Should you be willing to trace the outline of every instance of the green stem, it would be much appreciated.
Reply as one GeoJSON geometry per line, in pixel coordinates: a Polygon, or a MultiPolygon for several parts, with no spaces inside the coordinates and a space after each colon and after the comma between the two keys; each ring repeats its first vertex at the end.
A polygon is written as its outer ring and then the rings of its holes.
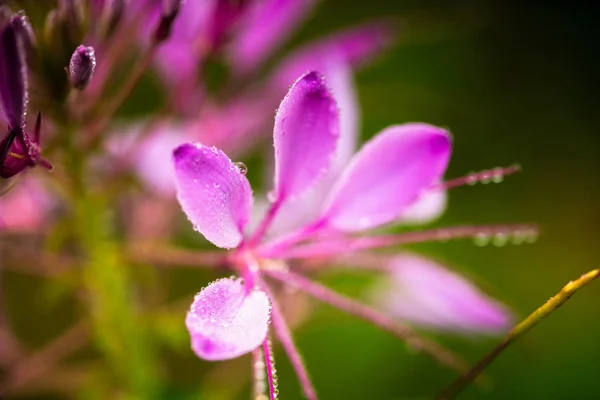
{"type": "Polygon", "coordinates": [[[600,276],[600,269],[596,269],[582,275],[579,279],[569,282],[559,293],[552,297],[543,305],[531,314],[524,320],[514,327],[508,334],[505,339],[487,354],[469,371],[460,377],[452,384],[437,396],[436,399],[441,400],[447,400],[455,398],[471,382],[508,346],[526,333],[561,306],[572,296],[582,288],[600,276]]]}
{"type": "Polygon", "coordinates": [[[157,364],[153,358],[154,350],[148,333],[138,309],[138,305],[134,296],[135,290],[125,259],[124,252],[112,239],[108,228],[110,220],[106,200],[101,196],[87,193],[77,199],[76,208],[77,232],[86,260],[82,270],[82,277],[86,293],[85,299],[90,313],[93,335],[99,348],[104,354],[112,368],[119,385],[133,398],[148,399],[155,398],[158,390],[157,364]]]}

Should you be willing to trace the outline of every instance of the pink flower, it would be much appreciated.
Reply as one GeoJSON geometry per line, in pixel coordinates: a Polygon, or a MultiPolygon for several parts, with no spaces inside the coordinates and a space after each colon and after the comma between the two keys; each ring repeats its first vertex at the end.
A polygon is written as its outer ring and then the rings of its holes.
{"type": "MultiPolygon", "coordinates": [[[[388,317],[289,270],[285,260],[296,259],[317,261],[347,255],[359,250],[392,246],[400,243],[438,239],[438,232],[413,232],[400,235],[371,236],[361,237],[356,235],[400,220],[421,198],[445,187],[441,182],[451,154],[451,138],[447,130],[423,123],[413,123],[388,127],[368,142],[354,155],[340,163],[335,150],[345,145],[340,135],[340,118],[337,105],[322,76],[315,72],[309,72],[296,81],[281,103],[275,118],[274,133],[275,169],[269,207],[255,231],[250,234],[247,229],[255,200],[243,169],[220,150],[197,143],[180,145],[173,153],[178,201],[195,229],[216,246],[230,250],[228,261],[243,279],[221,279],[203,289],[195,298],[186,321],[194,350],[199,357],[209,360],[223,360],[239,356],[261,347],[266,353],[270,353],[267,331],[270,322],[296,370],[307,398],[317,398],[278,306],[264,278],[269,277],[295,287],[317,298],[380,326],[406,339],[415,335],[407,327],[400,328],[388,317]],[[329,180],[322,199],[310,203],[311,211],[301,225],[285,233],[267,238],[265,234],[280,212],[296,212],[285,207],[295,203],[302,214],[302,196],[309,196],[323,178],[329,180]],[[332,165],[341,169],[332,176],[327,174],[332,165]]],[[[447,237],[473,236],[484,229],[489,233],[506,232],[508,227],[451,227],[442,232],[447,237]]],[[[265,354],[268,376],[271,354],[265,354]]],[[[428,351],[426,343],[420,342],[418,347],[428,351]]],[[[274,383],[269,379],[272,395],[274,383]]]]}

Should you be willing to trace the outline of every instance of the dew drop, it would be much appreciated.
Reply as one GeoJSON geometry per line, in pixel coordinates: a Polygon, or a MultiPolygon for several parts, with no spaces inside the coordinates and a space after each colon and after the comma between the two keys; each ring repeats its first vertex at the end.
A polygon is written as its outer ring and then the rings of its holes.
{"type": "Polygon", "coordinates": [[[525,243],[531,244],[537,242],[538,238],[538,233],[534,231],[531,231],[526,234],[525,243]]]}
{"type": "Polygon", "coordinates": [[[474,172],[472,172],[466,177],[466,181],[467,185],[473,186],[474,185],[477,183],[477,177],[474,172]]]}
{"type": "Polygon", "coordinates": [[[509,237],[506,233],[498,233],[493,237],[492,241],[493,245],[497,247],[502,247],[506,245],[508,243],[509,237]]]}
{"type": "Polygon", "coordinates": [[[491,237],[488,233],[482,232],[476,234],[473,240],[474,240],[475,245],[482,247],[488,245],[490,242],[491,237]]]}
{"type": "Polygon", "coordinates": [[[275,190],[274,190],[267,192],[267,200],[272,203],[274,203],[277,199],[277,194],[275,190]]]}
{"type": "Polygon", "coordinates": [[[248,170],[247,166],[242,162],[236,162],[234,164],[240,174],[245,175],[247,174],[248,170]]]}
{"type": "Polygon", "coordinates": [[[515,245],[520,245],[526,242],[527,236],[526,234],[520,231],[515,231],[512,236],[511,239],[511,243],[515,245]]]}
{"type": "Polygon", "coordinates": [[[492,183],[493,175],[490,171],[484,171],[481,175],[480,182],[483,184],[489,184],[491,181],[492,183]]]}
{"type": "Polygon", "coordinates": [[[497,168],[495,168],[492,172],[492,178],[491,178],[493,183],[501,183],[504,179],[503,169],[499,167],[497,168]]]}

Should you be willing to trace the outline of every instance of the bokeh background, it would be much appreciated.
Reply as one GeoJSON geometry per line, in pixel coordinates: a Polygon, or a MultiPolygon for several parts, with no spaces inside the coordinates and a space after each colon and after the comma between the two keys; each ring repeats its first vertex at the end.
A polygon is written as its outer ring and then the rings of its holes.
{"type": "MultiPolygon", "coordinates": [[[[369,18],[392,17],[399,21],[400,38],[393,48],[355,78],[362,110],[362,136],[364,140],[391,124],[418,120],[449,127],[454,135],[454,153],[447,177],[456,177],[465,173],[520,162],[524,171],[498,185],[479,185],[451,190],[447,212],[435,225],[486,223],[538,222],[542,233],[537,243],[528,246],[478,247],[469,241],[418,245],[414,249],[434,257],[474,278],[487,292],[507,303],[521,318],[531,312],[572,279],[599,266],[598,247],[600,236],[600,127],[598,62],[600,5],[589,2],[551,1],[418,1],[372,0],[361,2],[324,0],[288,46],[369,18]]],[[[314,306],[308,319],[294,333],[322,399],[429,399],[456,377],[424,356],[411,353],[401,342],[373,327],[321,304],[314,306]]],[[[597,380],[600,357],[600,284],[592,284],[500,356],[487,372],[493,384],[485,390],[472,385],[461,395],[461,399],[600,399],[597,380]]],[[[161,352],[168,377],[163,399],[246,399],[249,391],[249,357],[216,364],[199,361],[184,345],[182,350],[165,349],[161,352]]],[[[47,301],[61,287],[8,271],[4,278],[5,297],[15,331],[32,347],[42,344],[76,319],[76,308],[68,297],[58,302],[47,301]]],[[[174,299],[193,294],[214,277],[206,271],[170,270],[169,289],[174,299]]],[[[433,335],[474,362],[492,348],[499,339],[433,335]]],[[[352,295],[362,295],[371,276],[351,273],[325,275],[325,283],[352,295]]],[[[285,357],[279,351],[278,366],[281,397],[290,400],[302,397],[294,374],[285,357]]],[[[134,96],[141,104],[129,104],[122,116],[152,109],[144,99],[155,90],[150,79],[134,96]]],[[[89,348],[72,357],[73,362],[84,360],[95,352],[89,348]]],[[[65,396],[50,394],[19,399],[59,399],[65,396]]],[[[259,179],[249,157],[250,176],[259,179]]]]}

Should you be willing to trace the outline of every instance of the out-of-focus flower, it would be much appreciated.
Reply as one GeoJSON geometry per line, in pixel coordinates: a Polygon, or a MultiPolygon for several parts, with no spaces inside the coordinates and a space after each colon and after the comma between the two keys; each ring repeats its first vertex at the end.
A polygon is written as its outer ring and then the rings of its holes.
{"type": "Polygon", "coordinates": [[[0,231],[31,232],[40,230],[47,219],[52,206],[51,196],[47,191],[37,180],[28,177],[19,183],[9,191],[0,197],[0,231]]]}
{"type": "Polygon", "coordinates": [[[93,47],[81,45],[77,47],[72,56],[69,65],[69,77],[72,86],[77,89],[84,89],[90,81],[93,75],[96,65],[96,59],[93,47]]]}
{"type": "Polygon", "coordinates": [[[433,261],[413,254],[402,254],[388,260],[386,268],[391,276],[374,293],[375,298],[382,307],[400,319],[426,328],[457,333],[477,333],[498,334],[503,332],[511,326],[512,319],[509,311],[501,304],[485,295],[470,282],[433,261]]]}

